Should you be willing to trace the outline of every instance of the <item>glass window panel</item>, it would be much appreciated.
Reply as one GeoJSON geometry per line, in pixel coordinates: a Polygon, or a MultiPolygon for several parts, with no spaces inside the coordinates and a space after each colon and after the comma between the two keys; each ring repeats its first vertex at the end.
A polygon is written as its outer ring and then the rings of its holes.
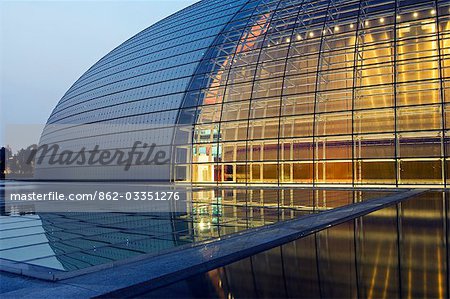
{"type": "Polygon", "coordinates": [[[197,124],[207,123],[216,122],[220,121],[221,107],[221,105],[209,105],[211,106],[207,106],[199,107],[197,113],[198,113],[197,120],[197,124]]]}
{"type": "Polygon", "coordinates": [[[261,181],[261,177],[262,171],[261,172],[262,165],[260,164],[252,164],[251,167],[251,181],[253,182],[257,182],[261,181]]]}
{"type": "Polygon", "coordinates": [[[397,127],[398,131],[428,130],[432,130],[441,129],[442,126],[441,121],[441,110],[439,106],[424,106],[420,107],[410,107],[398,108],[397,117],[398,122],[397,127]]]}
{"type": "Polygon", "coordinates": [[[252,161],[262,161],[262,144],[253,143],[249,145],[250,150],[251,154],[250,159],[252,161]]]}
{"type": "Polygon", "coordinates": [[[313,115],[303,115],[305,116],[300,116],[285,118],[281,119],[281,131],[280,133],[282,138],[291,137],[307,137],[313,135],[313,115]]]}
{"type": "Polygon", "coordinates": [[[260,57],[260,61],[268,61],[284,59],[286,58],[288,52],[288,48],[285,44],[284,46],[276,46],[266,47],[261,50],[260,57]]]}
{"type": "Polygon", "coordinates": [[[281,164],[280,166],[282,170],[281,177],[281,182],[291,182],[291,180],[293,173],[293,168],[291,164],[281,164]]]}
{"type": "Polygon", "coordinates": [[[233,144],[224,144],[222,152],[222,161],[235,161],[236,159],[236,146],[233,144]]]}
{"type": "Polygon", "coordinates": [[[348,68],[352,68],[354,63],[354,48],[349,49],[337,50],[331,46],[332,52],[327,52],[322,54],[321,57],[322,60],[326,61],[326,66],[322,64],[322,70],[339,69],[348,68]]]}
{"type": "Polygon", "coordinates": [[[348,134],[352,134],[352,118],[351,113],[347,112],[343,113],[323,114],[316,115],[316,133],[318,136],[325,135],[348,134]]]}
{"type": "Polygon", "coordinates": [[[277,182],[278,178],[278,168],[277,164],[264,164],[263,167],[263,178],[264,182],[277,182]]]}
{"type": "Polygon", "coordinates": [[[334,51],[340,49],[347,49],[336,53],[335,52],[325,55],[328,56],[340,56],[340,58],[335,57],[341,61],[346,61],[348,62],[353,61],[354,48],[355,44],[355,31],[348,26],[342,25],[337,25],[330,28],[330,31],[337,32],[341,32],[345,30],[350,30],[350,32],[337,35],[328,35],[328,31],[324,38],[323,51],[327,51],[331,50],[334,51]]]}
{"type": "Polygon", "coordinates": [[[392,85],[382,86],[363,88],[359,88],[355,90],[355,100],[354,105],[356,109],[375,108],[390,107],[394,106],[394,89],[392,85]]]}
{"type": "Polygon", "coordinates": [[[186,181],[189,179],[188,174],[189,173],[188,166],[178,165],[175,168],[175,180],[178,181],[186,181]]]}
{"type": "MultiPolygon", "coordinates": [[[[284,44],[288,44],[290,40],[291,34],[291,30],[283,31],[277,31],[272,27],[268,33],[265,40],[263,45],[266,46],[278,46],[284,44]]],[[[272,21],[272,26],[275,25],[276,21],[272,21]]]]}
{"type": "Polygon", "coordinates": [[[317,113],[349,110],[353,109],[352,108],[352,94],[353,94],[352,90],[341,90],[337,91],[321,92],[318,94],[316,111],[317,113]]]}
{"type": "Polygon", "coordinates": [[[316,141],[316,158],[319,159],[352,159],[352,136],[341,136],[339,137],[318,138],[316,141]]]}
{"type": "Polygon", "coordinates": [[[373,109],[375,110],[357,111],[354,112],[354,132],[359,134],[381,132],[393,132],[395,129],[395,116],[394,109],[373,109]]]}
{"type": "MultiPolygon", "coordinates": [[[[446,80],[445,82],[444,80],[444,98],[446,103],[449,103],[450,101],[450,80],[446,80]]],[[[446,104],[446,110],[448,109],[446,104]]],[[[450,126],[450,122],[449,125],[446,126],[450,126]]]]}
{"type": "Polygon", "coordinates": [[[244,83],[242,84],[234,84],[227,86],[225,93],[224,100],[224,102],[238,101],[249,100],[251,97],[252,87],[252,83],[244,83]]]}
{"type": "Polygon", "coordinates": [[[279,96],[281,95],[283,79],[281,78],[276,78],[276,79],[257,81],[254,84],[253,97],[256,98],[270,97],[279,96]]]}
{"type": "Polygon", "coordinates": [[[222,121],[241,120],[248,119],[248,115],[249,111],[248,109],[249,105],[249,102],[246,101],[242,102],[224,103],[223,107],[222,120],[222,121]]]}
{"type": "Polygon", "coordinates": [[[282,140],[282,144],[283,154],[282,156],[284,161],[293,160],[312,160],[313,152],[313,140],[310,138],[306,139],[282,140]]]}
{"type": "Polygon", "coordinates": [[[450,104],[445,104],[444,108],[445,116],[445,129],[449,129],[450,127],[450,104]]]}
{"type": "Polygon", "coordinates": [[[248,65],[250,66],[245,66],[237,68],[233,68],[230,72],[228,76],[228,84],[232,84],[250,81],[253,80],[255,72],[256,66],[257,65],[248,65]]]}
{"type": "Polygon", "coordinates": [[[244,66],[251,67],[253,71],[256,69],[256,63],[257,63],[260,51],[256,50],[254,51],[248,51],[240,53],[236,53],[233,61],[232,68],[235,68],[244,66]],[[253,63],[253,66],[249,65],[253,63]]]}
{"type": "Polygon", "coordinates": [[[375,160],[373,161],[369,160],[355,161],[355,169],[356,181],[357,183],[378,184],[395,184],[396,180],[396,162],[392,160],[393,161],[383,161],[375,160]]]}
{"type": "Polygon", "coordinates": [[[266,79],[283,76],[285,67],[285,60],[277,60],[279,61],[268,62],[264,62],[258,65],[257,73],[256,75],[256,79],[266,79]]]}
{"type": "Polygon", "coordinates": [[[397,106],[412,105],[425,104],[436,103],[440,103],[440,86],[439,82],[417,82],[409,84],[399,84],[397,87],[397,106]]]}
{"type": "Polygon", "coordinates": [[[247,150],[247,146],[246,148],[245,142],[244,142],[237,146],[236,153],[236,161],[245,161],[248,159],[249,155],[248,151],[247,150]]]}
{"type": "Polygon", "coordinates": [[[415,133],[404,133],[400,134],[398,138],[399,148],[398,156],[403,157],[440,157],[441,153],[442,143],[441,132],[437,132],[433,133],[432,132],[422,133],[417,132],[415,133]]]}
{"type": "Polygon", "coordinates": [[[266,141],[264,144],[263,149],[263,161],[276,160],[278,159],[278,144],[276,143],[271,143],[266,141]]]}
{"type": "Polygon", "coordinates": [[[248,169],[246,165],[236,165],[236,182],[239,183],[246,182],[247,178],[248,176],[249,178],[249,173],[248,175],[247,170],[248,169]]]}
{"type": "Polygon", "coordinates": [[[357,78],[357,86],[368,86],[388,84],[393,83],[393,69],[394,71],[393,65],[389,64],[384,64],[380,65],[372,65],[364,67],[360,72],[360,77],[357,78]]]}
{"type": "Polygon", "coordinates": [[[439,77],[438,60],[436,56],[435,58],[429,59],[425,59],[411,60],[404,63],[398,63],[398,71],[397,80],[399,83],[403,82],[424,80],[440,78],[439,77]]]}
{"type": "Polygon", "coordinates": [[[295,42],[293,42],[291,48],[289,52],[289,57],[305,56],[311,54],[315,55],[319,52],[320,46],[320,39],[314,39],[310,38],[312,33],[314,35],[313,31],[303,31],[303,30],[295,33],[293,37],[295,42]]]}
{"type": "Polygon", "coordinates": [[[442,184],[442,160],[400,160],[400,176],[399,183],[404,184],[428,184],[432,183],[437,184],[442,184]]]}
{"type": "Polygon", "coordinates": [[[282,100],[282,116],[296,115],[303,114],[309,114],[314,112],[314,104],[315,98],[314,94],[301,94],[299,95],[285,96],[282,100]]]}
{"type": "Polygon", "coordinates": [[[222,87],[203,90],[201,92],[199,104],[205,105],[209,105],[219,103],[221,103],[223,99],[225,91],[225,87],[223,85],[222,87]]]}
{"type": "Polygon", "coordinates": [[[319,82],[318,90],[322,91],[325,90],[341,89],[348,88],[353,88],[353,69],[348,69],[330,70],[323,70],[319,75],[319,82]]]}
{"type": "Polygon", "coordinates": [[[359,54],[357,57],[357,66],[359,67],[363,66],[367,67],[377,65],[383,65],[387,64],[392,63],[393,59],[392,54],[393,45],[392,41],[387,43],[378,43],[374,45],[368,45],[363,43],[358,46],[357,50],[359,54]]]}
{"type": "Polygon", "coordinates": [[[355,158],[391,158],[395,157],[395,135],[391,134],[381,135],[355,136],[355,158]]]}
{"type": "Polygon", "coordinates": [[[324,162],[317,162],[315,170],[317,174],[316,178],[316,182],[321,183],[352,183],[352,162],[348,161],[349,162],[343,162],[328,161],[324,162]]]}
{"type": "Polygon", "coordinates": [[[192,181],[202,183],[207,182],[212,182],[215,180],[214,173],[214,164],[193,164],[192,167],[192,181]]]}
{"type": "Polygon", "coordinates": [[[223,165],[223,181],[234,181],[235,179],[235,166],[231,165],[223,165]]]}
{"type": "Polygon", "coordinates": [[[290,58],[287,62],[286,75],[292,75],[299,74],[312,73],[316,71],[317,67],[317,59],[318,55],[316,54],[317,55],[300,56],[302,57],[290,58]]]}
{"type": "Polygon", "coordinates": [[[287,94],[313,93],[315,92],[316,84],[316,75],[315,73],[312,73],[308,74],[304,74],[293,76],[285,77],[284,88],[284,93],[287,94]]]}
{"type": "Polygon", "coordinates": [[[446,17],[442,18],[441,16],[440,21],[440,28],[441,37],[440,44],[441,52],[441,56],[443,59],[441,61],[441,65],[443,69],[443,76],[447,78],[450,78],[450,28],[450,22],[449,17],[446,17]]]}
{"type": "Polygon", "coordinates": [[[312,162],[308,163],[301,163],[297,162],[292,164],[293,168],[293,181],[299,183],[312,183],[313,173],[313,166],[312,162]]]}
{"type": "Polygon", "coordinates": [[[248,139],[247,138],[247,122],[228,122],[224,123],[221,123],[221,127],[220,130],[222,138],[223,141],[242,140],[248,139]]]}
{"type": "Polygon", "coordinates": [[[194,142],[197,143],[205,143],[216,142],[218,136],[217,132],[218,132],[219,125],[217,124],[210,124],[208,125],[197,125],[195,126],[194,135],[194,142]]]}
{"type": "MultiPolygon", "coordinates": [[[[359,38],[362,40],[358,43],[361,45],[373,45],[376,43],[385,44],[386,41],[390,42],[394,40],[394,26],[388,24],[385,26],[380,26],[380,17],[372,20],[368,19],[361,23],[361,29],[359,38]]],[[[390,19],[385,17],[385,24],[390,19]]],[[[368,50],[375,50],[376,47],[372,47],[368,50]]]]}
{"type": "Polygon", "coordinates": [[[251,109],[251,114],[250,118],[256,118],[275,117],[279,115],[280,105],[280,101],[279,97],[274,99],[260,100],[253,100],[251,104],[252,108],[251,109]]]}
{"type": "Polygon", "coordinates": [[[264,120],[252,121],[249,128],[250,134],[250,139],[258,139],[277,138],[278,136],[278,127],[279,129],[278,119],[266,119],[268,120],[264,120]]]}

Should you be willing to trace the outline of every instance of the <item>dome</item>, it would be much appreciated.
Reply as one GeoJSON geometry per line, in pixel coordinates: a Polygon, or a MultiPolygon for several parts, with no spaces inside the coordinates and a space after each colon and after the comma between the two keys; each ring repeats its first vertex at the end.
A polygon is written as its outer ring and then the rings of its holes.
{"type": "MultiPolygon", "coordinates": [[[[48,178],[124,179],[171,181],[180,183],[237,185],[374,186],[445,185],[447,174],[448,125],[446,120],[450,98],[450,28],[449,1],[385,0],[370,1],[290,0],[205,0],[197,3],[153,25],[123,43],[100,60],[75,82],[56,106],[41,137],[41,143],[92,144],[98,141],[97,129],[85,130],[86,126],[109,124],[167,127],[171,130],[155,130],[152,137],[157,145],[170,151],[170,164],[157,166],[141,165],[126,173],[114,171],[114,167],[90,167],[82,166],[60,167],[38,166],[37,175],[48,178]],[[79,129],[74,137],[67,132],[74,128],[79,129]]],[[[102,134],[112,148],[131,135],[127,129],[102,134]]]]}

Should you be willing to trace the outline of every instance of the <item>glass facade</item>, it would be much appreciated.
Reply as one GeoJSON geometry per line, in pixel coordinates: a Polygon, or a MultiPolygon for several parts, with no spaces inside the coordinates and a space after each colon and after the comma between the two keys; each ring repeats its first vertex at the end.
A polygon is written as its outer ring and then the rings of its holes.
{"type": "MultiPolygon", "coordinates": [[[[395,186],[424,185],[445,186],[449,177],[448,168],[450,93],[450,1],[446,0],[277,0],[221,1],[212,0],[199,2],[143,31],[114,50],[92,67],[71,87],[50,116],[49,124],[79,124],[103,122],[144,124],[153,122],[184,127],[160,139],[173,147],[172,165],[167,172],[167,179],[196,184],[230,184],[278,186],[282,185],[329,186],[395,186]]],[[[43,135],[44,140],[57,141],[60,133],[47,130],[43,135]]]]}

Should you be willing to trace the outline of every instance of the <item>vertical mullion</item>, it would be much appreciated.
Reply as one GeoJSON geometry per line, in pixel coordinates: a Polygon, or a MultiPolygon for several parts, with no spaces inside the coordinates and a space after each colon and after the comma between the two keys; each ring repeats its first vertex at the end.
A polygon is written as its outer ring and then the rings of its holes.
{"type": "Polygon", "coordinates": [[[355,102],[355,98],[358,72],[357,71],[358,65],[359,49],[358,51],[359,43],[359,38],[360,26],[363,26],[364,24],[361,19],[361,12],[363,9],[363,4],[364,0],[361,0],[359,3],[358,14],[356,20],[356,27],[355,40],[353,61],[353,80],[351,106],[352,120],[351,118],[352,124],[352,141],[351,145],[352,149],[352,186],[355,186],[356,167],[355,166],[355,135],[354,120],[355,102]]]}
{"type": "MultiPolygon", "coordinates": [[[[440,93],[441,103],[441,116],[442,134],[441,139],[442,145],[442,175],[444,188],[448,187],[447,186],[447,163],[446,138],[445,99],[445,92],[443,65],[443,59],[442,55],[441,42],[442,38],[440,30],[440,12],[439,7],[438,0],[434,0],[436,15],[435,17],[437,37],[438,62],[439,72],[440,93]]],[[[446,288],[446,295],[443,296],[447,298],[450,294],[450,288],[449,284],[450,278],[449,244],[448,227],[448,192],[443,192],[443,225],[444,241],[446,252],[446,275],[447,279],[446,288]]]]}
{"type": "Polygon", "coordinates": [[[316,130],[317,123],[316,119],[317,115],[317,109],[318,91],[320,82],[319,81],[321,70],[321,66],[322,52],[324,37],[324,33],[328,19],[329,11],[332,1],[334,4],[334,0],[330,0],[327,7],[323,24],[320,34],[320,43],[317,61],[315,86],[314,97],[313,121],[313,158],[312,156],[313,162],[313,169],[312,184],[313,188],[317,186],[316,181],[316,172],[317,168],[316,166],[317,158],[316,160],[317,151],[316,146],[317,136],[317,128],[316,130]]]}
{"type": "MultiPolygon", "coordinates": [[[[277,149],[277,160],[278,182],[278,187],[281,184],[280,179],[281,174],[284,174],[284,164],[280,165],[281,155],[280,156],[281,144],[281,121],[282,115],[283,97],[285,96],[284,87],[286,80],[285,80],[287,72],[289,57],[294,39],[295,31],[298,25],[298,20],[301,13],[303,9],[305,4],[310,2],[310,0],[303,0],[299,7],[295,20],[294,24],[288,45],[288,48],[285,60],[283,75],[281,88],[282,88],[280,96],[279,105],[278,123],[277,144],[278,144],[277,149]]],[[[293,140],[290,146],[290,157],[291,162],[290,171],[290,180],[293,181],[293,170],[291,171],[292,166],[293,168],[293,140]]],[[[284,142],[283,144],[283,152],[284,150],[284,142]]]]}
{"type": "Polygon", "coordinates": [[[437,37],[437,50],[438,58],[439,80],[439,84],[441,103],[441,123],[442,129],[441,144],[442,170],[442,174],[444,189],[447,185],[446,171],[447,171],[446,159],[447,155],[446,150],[446,137],[445,130],[446,132],[445,107],[444,79],[443,66],[443,60],[441,46],[440,20],[440,16],[439,9],[438,0],[435,0],[434,5],[435,3],[435,8],[436,14],[435,18],[437,37]]]}
{"type": "MultiPolygon", "coordinates": [[[[355,95],[358,72],[357,72],[359,52],[358,50],[359,44],[359,31],[360,27],[364,24],[361,20],[361,12],[363,9],[363,4],[364,0],[360,0],[358,8],[358,12],[356,20],[355,44],[354,45],[353,68],[353,80],[351,106],[352,111],[351,112],[352,117],[351,121],[352,131],[352,140],[351,144],[352,150],[352,186],[355,187],[355,177],[356,173],[355,168],[355,142],[354,121],[355,99],[355,95]]],[[[353,222],[354,255],[355,269],[356,280],[357,296],[358,298],[362,297],[360,293],[361,293],[360,284],[360,277],[359,260],[358,255],[360,251],[359,236],[359,222],[363,222],[363,217],[359,218],[355,218],[353,222]]],[[[355,197],[357,191],[353,191],[353,203],[356,203],[355,197]]]]}
{"type": "Polygon", "coordinates": [[[396,181],[395,186],[397,187],[399,186],[400,164],[398,153],[398,130],[397,132],[398,127],[397,120],[398,122],[397,96],[397,38],[398,38],[397,34],[397,30],[398,22],[397,22],[399,14],[398,2],[399,0],[395,0],[394,17],[393,44],[394,42],[393,49],[393,54],[392,58],[393,64],[393,78],[394,112],[394,133],[395,131],[394,140],[394,146],[395,168],[395,175],[396,181]]]}

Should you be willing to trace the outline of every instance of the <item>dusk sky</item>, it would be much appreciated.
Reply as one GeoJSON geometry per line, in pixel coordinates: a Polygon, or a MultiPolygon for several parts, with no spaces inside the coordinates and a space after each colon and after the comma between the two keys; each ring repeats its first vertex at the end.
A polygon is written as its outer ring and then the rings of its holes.
{"type": "Polygon", "coordinates": [[[135,34],[167,16],[198,1],[194,0],[100,1],[8,1],[0,0],[0,83],[1,117],[0,146],[5,143],[5,128],[12,124],[44,124],[58,101],[68,89],[88,68],[114,48],[135,34]]]}

